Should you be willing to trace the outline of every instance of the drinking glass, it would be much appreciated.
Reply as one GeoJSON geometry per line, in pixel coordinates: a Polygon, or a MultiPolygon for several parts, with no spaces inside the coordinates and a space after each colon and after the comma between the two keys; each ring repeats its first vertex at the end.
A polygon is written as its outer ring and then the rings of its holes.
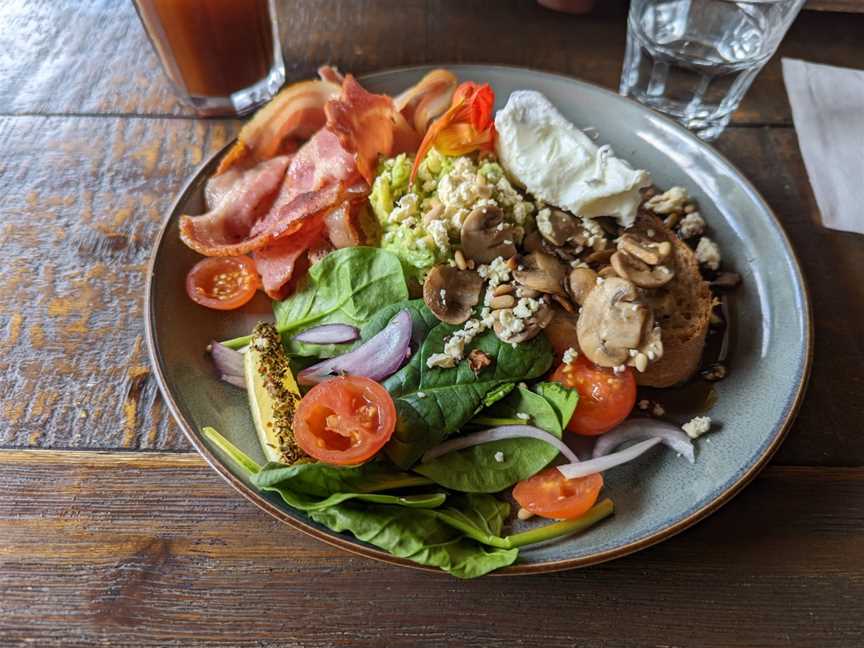
{"type": "Polygon", "coordinates": [[[249,112],[271,98],[285,81],[285,72],[280,43],[274,0],[134,0],[136,9],[166,74],[174,86],[178,96],[202,115],[241,115],[249,112]]]}
{"type": "Polygon", "coordinates": [[[676,119],[703,139],[710,141],[716,139],[726,126],[758,73],[774,53],[805,0],[631,0],[626,51],[619,92],[676,119]]]}

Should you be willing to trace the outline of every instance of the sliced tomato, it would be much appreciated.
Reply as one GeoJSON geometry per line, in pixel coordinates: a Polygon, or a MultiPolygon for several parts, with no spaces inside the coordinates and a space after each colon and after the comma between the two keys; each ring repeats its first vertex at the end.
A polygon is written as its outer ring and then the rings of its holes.
{"type": "Polygon", "coordinates": [[[550,379],[572,389],[576,389],[579,394],[579,403],[566,429],[577,434],[592,436],[601,434],[613,428],[625,419],[632,411],[636,398],[636,384],[633,371],[630,367],[617,374],[611,369],[597,366],[581,354],[572,364],[561,364],[550,379]]]}
{"type": "Polygon", "coordinates": [[[575,479],[566,479],[555,466],[544,470],[530,478],[519,482],[513,489],[513,496],[520,506],[538,516],[556,519],[569,519],[581,516],[593,506],[603,485],[602,476],[598,473],[575,479]]]}
{"type": "Polygon", "coordinates": [[[294,437],[300,448],[317,460],[333,465],[357,465],[371,458],[385,445],[392,435],[396,425],[396,410],[392,399],[386,389],[371,379],[359,376],[340,376],[316,385],[302,398],[294,416],[294,437]]]}
{"type": "Polygon", "coordinates": [[[241,307],[251,300],[260,285],[260,281],[254,261],[249,257],[244,255],[229,257],[208,257],[198,262],[188,273],[186,279],[186,290],[189,297],[197,303],[208,308],[220,310],[231,310],[241,307]]]}

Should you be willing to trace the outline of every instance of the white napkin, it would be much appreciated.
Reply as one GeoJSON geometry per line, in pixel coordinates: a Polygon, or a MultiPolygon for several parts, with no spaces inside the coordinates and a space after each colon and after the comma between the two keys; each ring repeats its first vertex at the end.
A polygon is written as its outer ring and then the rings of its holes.
{"type": "Polygon", "coordinates": [[[864,233],[864,71],[810,63],[799,60],[782,58],[784,80],[792,109],[793,119],[805,165],[825,226],[837,230],[864,233]]]}

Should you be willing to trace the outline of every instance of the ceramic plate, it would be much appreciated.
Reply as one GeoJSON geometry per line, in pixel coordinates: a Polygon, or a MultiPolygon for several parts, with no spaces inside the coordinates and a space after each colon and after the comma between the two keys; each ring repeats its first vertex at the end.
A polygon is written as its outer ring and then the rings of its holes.
{"type": "MultiPolygon", "coordinates": [[[[799,267],[785,234],[764,200],[741,174],[716,151],[668,119],[611,92],[570,78],[522,69],[487,66],[451,66],[460,79],[489,82],[495,90],[499,109],[513,90],[532,89],[542,92],[577,126],[595,128],[601,142],[611,144],[616,154],[651,172],[658,187],[685,186],[698,201],[730,268],[742,274],[743,284],[731,297],[731,379],[717,383],[718,402],[709,413],[720,429],[698,443],[697,465],[692,466],[669,450],[608,473],[605,492],[616,504],[616,515],[585,534],[521,551],[518,563],[497,573],[514,574],[568,569],[619,557],[670,537],[714,511],[733,496],[763,467],[780,443],[798,407],[809,371],[811,352],[810,307],[799,267]]],[[[247,333],[257,320],[271,316],[269,301],[260,296],[242,312],[221,313],[196,306],[185,294],[184,277],[199,257],[179,242],[178,216],[203,212],[203,184],[218,164],[218,154],[200,168],[179,196],[165,222],[152,254],[146,298],[147,338],[150,356],[163,396],[181,428],[209,464],[254,504],[286,523],[343,549],[402,565],[427,569],[383,552],[348,535],[334,533],[311,522],[273,496],[258,494],[224,457],[201,437],[202,426],[213,426],[244,451],[263,462],[244,392],[217,380],[204,347],[213,339],[224,339],[247,333]]],[[[395,94],[417,81],[428,68],[409,68],[372,74],[360,80],[369,90],[395,94]]]]}

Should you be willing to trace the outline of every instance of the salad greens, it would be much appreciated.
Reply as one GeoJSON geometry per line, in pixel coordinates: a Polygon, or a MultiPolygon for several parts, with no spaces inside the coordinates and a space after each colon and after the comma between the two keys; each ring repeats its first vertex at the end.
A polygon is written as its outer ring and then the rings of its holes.
{"type": "Polygon", "coordinates": [[[400,557],[425,565],[437,567],[460,578],[473,578],[513,563],[518,556],[518,548],[493,547],[477,541],[477,537],[505,539],[499,537],[511,506],[488,495],[476,495],[470,500],[465,496],[454,496],[454,502],[444,511],[399,508],[391,506],[360,506],[349,503],[310,513],[310,518],[337,532],[348,531],[358,538],[400,557]],[[452,521],[458,521],[461,528],[453,525],[452,521]]]}
{"type": "MultiPolygon", "coordinates": [[[[408,299],[408,290],[402,266],[397,256],[385,250],[371,247],[350,247],[333,251],[311,267],[294,293],[284,301],[273,303],[277,329],[281,333],[287,350],[296,355],[323,357],[333,356],[345,346],[304,344],[291,340],[290,336],[313,326],[330,323],[344,323],[360,327],[383,305],[408,299]]],[[[231,348],[238,348],[250,342],[248,336],[224,342],[231,348]]]]}
{"type": "MultiPolygon", "coordinates": [[[[414,470],[441,485],[462,492],[494,493],[506,489],[514,484],[535,474],[551,462],[560,453],[557,449],[545,442],[536,439],[521,438],[496,441],[451,452],[426,463],[419,464],[414,470]]],[[[560,438],[578,399],[578,392],[555,385],[563,392],[571,392],[577,396],[566,401],[566,421],[547,398],[524,387],[519,387],[502,400],[484,411],[471,422],[488,425],[529,424],[540,428],[560,438]],[[528,420],[521,419],[520,414],[529,416],[528,420]]],[[[554,390],[548,388],[546,392],[567,398],[570,394],[559,394],[554,390]]],[[[554,385],[548,382],[539,385],[554,385]]]]}
{"type": "Polygon", "coordinates": [[[510,505],[488,494],[402,493],[391,492],[428,486],[430,482],[427,478],[398,470],[382,461],[376,461],[353,468],[339,468],[323,464],[312,463],[289,466],[271,464],[261,467],[212,428],[204,428],[203,433],[207,439],[232,459],[258,489],[279,493],[287,504],[301,511],[312,520],[337,532],[348,531],[358,538],[394,555],[424,565],[437,567],[460,578],[473,578],[511,564],[517,559],[520,547],[573,534],[588,528],[613,512],[612,502],[608,499],[597,504],[582,517],[537,527],[515,534],[503,535],[505,522],[510,514],[510,505]]]}
{"type": "Polygon", "coordinates": [[[458,431],[483,407],[506,395],[515,382],[535,378],[549,370],[553,357],[551,347],[545,336],[539,336],[527,342],[514,346],[499,340],[491,330],[477,337],[465,351],[476,348],[481,350],[493,359],[493,365],[477,375],[463,362],[452,368],[430,368],[426,366],[427,359],[434,353],[440,352],[444,345],[444,338],[460,328],[439,322],[429,333],[418,350],[404,367],[382,383],[394,399],[398,418],[396,429],[386,448],[389,456],[399,467],[410,467],[428,450],[458,431]]]}
{"type": "Polygon", "coordinates": [[[439,491],[427,494],[398,496],[379,492],[430,484],[429,480],[410,473],[398,471],[378,461],[351,468],[340,468],[320,463],[303,463],[287,466],[276,463],[269,463],[251,477],[251,481],[261,490],[278,493],[288,505],[302,511],[318,511],[351,499],[382,504],[422,508],[435,508],[443,504],[447,496],[439,491]]]}

